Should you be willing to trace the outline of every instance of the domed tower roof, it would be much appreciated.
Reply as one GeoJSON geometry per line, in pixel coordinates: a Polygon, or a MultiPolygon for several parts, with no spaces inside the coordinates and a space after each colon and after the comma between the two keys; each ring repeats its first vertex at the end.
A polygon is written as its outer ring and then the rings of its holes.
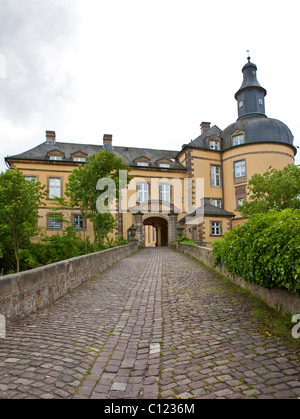
{"type": "Polygon", "coordinates": [[[265,89],[260,84],[257,79],[257,66],[250,61],[250,57],[248,57],[248,61],[244,66],[242,70],[243,76],[243,81],[240,89],[236,92],[235,97],[238,107],[238,118],[236,122],[230,125],[221,133],[222,143],[222,149],[225,150],[235,145],[253,143],[258,143],[275,142],[287,144],[293,147],[293,136],[289,128],[282,122],[276,119],[268,118],[265,113],[265,97],[267,93],[265,89]],[[234,143],[233,136],[242,134],[243,138],[234,143]]]}

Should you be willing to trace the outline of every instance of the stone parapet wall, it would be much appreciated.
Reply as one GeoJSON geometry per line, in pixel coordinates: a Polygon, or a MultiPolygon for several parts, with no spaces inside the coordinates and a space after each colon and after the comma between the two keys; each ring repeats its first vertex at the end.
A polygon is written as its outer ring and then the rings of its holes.
{"type": "Polygon", "coordinates": [[[122,259],[137,251],[137,244],[130,244],[74,258],[16,274],[4,276],[0,280],[0,315],[4,316],[7,320],[13,320],[33,313],[51,304],[70,291],[102,272],[107,268],[122,259]]]}
{"type": "Polygon", "coordinates": [[[222,264],[218,264],[216,267],[214,266],[215,260],[212,250],[205,247],[196,246],[190,244],[176,243],[175,248],[179,251],[188,255],[202,262],[206,265],[214,268],[218,272],[229,278],[234,283],[249,291],[253,295],[261,299],[269,306],[280,310],[286,313],[291,313],[292,315],[300,313],[300,297],[285,290],[277,289],[268,289],[256,284],[254,284],[247,282],[241,278],[234,275],[226,271],[226,266],[222,264]]]}

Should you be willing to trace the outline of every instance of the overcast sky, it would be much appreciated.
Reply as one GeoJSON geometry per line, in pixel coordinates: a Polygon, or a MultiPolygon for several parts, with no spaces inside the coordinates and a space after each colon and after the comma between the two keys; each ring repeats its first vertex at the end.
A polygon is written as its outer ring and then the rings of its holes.
{"type": "MultiPolygon", "coordinates": [[[[1,0],[0,19],[0,171],[5,170],[4,157],[20,153],[34,147],[44,141],[46,129],[56,131],[58,141],[92,144],[102,144],[103,134],[113,134],[114,145],[180,150],[182,145],[199,136],[201,121],[207,121],[223,129],[237,119],[237,108],[234,95],[242,83],[241,69],[247,61],[246,50],[250,50],[251,61],[257,64],[259,82],[268,92],[266,99],[266,115],[287,123],[295,138],[295,145],[300,146],[299,77],[299,1],[253,0],[249,2],[238,0],[150,0],[1,0]]],[[[296,161],[300,164],[300,152],[296,161]]]]}

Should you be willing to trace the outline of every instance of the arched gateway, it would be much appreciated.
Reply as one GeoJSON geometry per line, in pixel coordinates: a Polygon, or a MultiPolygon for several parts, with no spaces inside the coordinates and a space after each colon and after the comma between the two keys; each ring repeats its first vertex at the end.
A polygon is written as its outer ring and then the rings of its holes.
{"type": "Polygon", "coordinates": [[[156,230],[156,246],[167,246],[177,239],[177,227],[179,210],[172,204],[161,200],[152,200],[138,204],[130,209],[130,210],[133,215],[133,228],[135,231],[135,238],[138,242],[140,246],[144,246],[145,241],[144,232],[144,225],[152,225],[156,230]]]}

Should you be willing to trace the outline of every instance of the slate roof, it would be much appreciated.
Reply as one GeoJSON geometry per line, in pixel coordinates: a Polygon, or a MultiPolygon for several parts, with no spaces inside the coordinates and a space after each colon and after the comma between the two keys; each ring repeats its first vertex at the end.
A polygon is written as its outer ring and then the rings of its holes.
{"type": "Polygon", "coordinates": [[[219,137],[221,132],[222,132],[220,128],[218,126],[214,125],[206,132],[202,134],[198,137],[186,145],[193,147],[210,150],[210,148],[208,138],[212,136],[216,136],[219,137]]]}
{"type": "MultiPolygon", "coordinates": [[[[204,199],[204,216],[210,216],[229,217],[235,217],[235,214],[229,212],[221,208],[215,206],[211,204],[209,199],[204,199]]],[[[179,220],[179,223],[185,222],[186,218],[188,217],[192,217],[196,216],[198,210],[194,210],[194,211],[186,216],[179,220]]],[[[198,212],[201,214],[201,211],[198,212]]]]}
{"type": "Polygon", "coordinates": [[[289,128],[282,122],[278,120],[265,117],[267,116],[254,114],[255,115],[246,115],[240,118],[234,123],[230,125],[221,133],[223,148],[223,150],[232,147],[231,137],[234,132],[238,130],[245,132],[245,144],[269,142],[275,142],[287,144],[293,146],[294,137],[289,128]]]}
{"type": "MultiPolygon", "coordinates": [[[[72,162],[72,155],[77,152],[81,152],[90,155],[96,152],[104,151],[103,145],[93,145],[73,143],[55,142],[45,142],[29,150],[17,155],[7,157],[6,160],[12,159],[23,160],[30,160],[49,161],[49,157],[48,153],[52,151],[57,150],[63,153],[63,162],[72,162]]],[[[140,157],[145,157],[150,160],[149,167],[158,167],[158,161],[162,159],[167,159],[171,160],[171,168],[178,170],[187,170],[176,158],[178,152],[176,151],[141,148],[114,146],[111,151],[120,157],[131,166],[136,166],[136,160],[140,157]]]]}

